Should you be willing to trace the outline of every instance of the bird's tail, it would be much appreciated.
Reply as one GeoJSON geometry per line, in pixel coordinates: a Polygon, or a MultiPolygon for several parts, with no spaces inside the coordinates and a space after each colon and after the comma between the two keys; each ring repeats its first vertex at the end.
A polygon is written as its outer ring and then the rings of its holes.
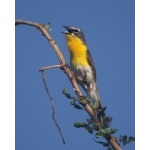
{"type": "Polygon", "coordinates": [[[102,106],[101,100],[99,95],[98,88],[96,83],[93,83],[92,86],[87,87],[87,90],[86,91],[88,95],[89,95],[92,100],[93,104],[92,104],[94,109],[97,111],[97,116],[100,120],[101,118],[101,121],[103,125],[105,128],[110,126],[109,125],[106,121],[105,122],[103,118],[106,116],[105,111],[105,110],[102,106]]]}

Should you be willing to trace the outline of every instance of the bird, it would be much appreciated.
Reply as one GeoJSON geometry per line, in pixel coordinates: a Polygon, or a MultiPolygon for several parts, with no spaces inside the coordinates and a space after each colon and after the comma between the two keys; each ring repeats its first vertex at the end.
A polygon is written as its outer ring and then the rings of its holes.
{"type": "MultiPolygon", "coordinates": [[[[66,44],[70,53],[70,65],[73,72],[76,78],[77,82],[85,91],[89,97],[90,97],[93,108],[101,110],[103,109],[101,102],[101,101],[98,90],[96,78],[96,71],[93,59],[86,43],[86,40],[84,35],[81,29],[76,27],[64,26],[63,27],[68,30],[63,32],[61,32],[65,34],[66,42],[66,44]]],[[[102,115],[105,116],[105,114],[103,111],[102,115]]]]}

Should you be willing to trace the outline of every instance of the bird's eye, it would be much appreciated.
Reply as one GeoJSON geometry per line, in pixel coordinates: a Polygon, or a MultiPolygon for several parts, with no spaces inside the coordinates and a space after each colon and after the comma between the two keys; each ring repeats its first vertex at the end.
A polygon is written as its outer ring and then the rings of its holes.
{"type": "Polygon", "coordinates": [[[78,29],[74,29],[75,34],[76,33],[80,31],[78,29]]]}

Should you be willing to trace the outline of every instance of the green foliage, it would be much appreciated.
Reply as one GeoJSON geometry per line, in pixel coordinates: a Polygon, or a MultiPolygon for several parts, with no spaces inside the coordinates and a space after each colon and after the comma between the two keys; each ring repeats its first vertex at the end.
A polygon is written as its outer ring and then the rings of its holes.
{"type": "Polygon", "coordinates": [[[107,107],[103,107],[102,109],[97,110],[98,114],[99,115],[103,114],[105,112],[106,108],[107,107]]]}
{"type": "Polygon", "coordinates": [[[71,96],[68,92],[67,88],[64,88],[62,92],[68,99],[75,99],[75,98],[71,96]]]}
{"type": "Polygon", "coordinates": [[[46,24],[43,24],[44,28],[48,31],[52,30],[50,27],[51,23],[50,22],[46,24]]]}
{"type": "MultiPolygon", "coordinates": [[[[135,141],[135,137],[129,136],[131,137],[128,137],[125,135],[122,136],[122,135],[117,139],[116,137],[115,140],[117,141],[118,145],[120,145],[122,147],[130,143],[135,141]],[[119,140],[118,141],[118,139],[119,139],[119,140]]],[[[98,141],[97,141],[94,139],[95,142],[104,146],[105,147],[107,147],[107,150],[113,150],[113,149],[109,143],[108,142],[98,141]]]]}
{"type": "Polygon", "coordinates": [[[74,127],[79,128],[83,127],[84,128],[90,133],[92,134],[93,132],[93,127],[91,127],[89,123],[81,122],[76,122],[75,124],[74,122],[74,127]]]}
{"type": "Polygon", "coordinates": [[[67,89],[65,87],[62,92],[67,98],[71,100],[70,103],[70,104],[74,106],[74,108],[81,110],[83,110],[83,106],[82,108],[79,104],[75,103],[77,102],[79,103],[79,101],[77,101],[75,97],[73,97],[69,94],[67,89]]]}
{"type": "Polygon", "coordinates": [[[117,132],[117,129],[105,128],[100,128],[98,132],[95,133],[95,137],[98,138],[105,137],[103,136],[108,135],[113,134],[117,132]]]}
{"type": "Polygon", "coordinates": [[[70,104],[71,102],[71,106],[72,105],[77,109],[83,109],[80,105],[76,104],[75,100],[73,100],[75,99],[71,100],[70,104]]]}
{"type": "Polygon", "coordinates": [[[125,135],[122,136],[122,134],[119,138],[118,144],[123,144],[124,146],[134,141],[135,141],[135,137],[129,136],[131,137],[128,137],[125,135]]]}
{"type": "Polygon", "coordinates": [[[108,142],[98,141],[97,141],[94,139],[95,142],[102,145],[108,149],[106,150],[113,150],[111,146],[108,142]]]}
{"type": "MultiPolygon", "coordinates": [[[[117,132],[117,129],[107,128],[102,127],[104,126],[99,127],[98,126],[99,130],[97,130],[97,125],[95,124],[94,123],[91,118],[87,118],[86,122],[78,122],[74,123],[74,127],[79,128],[83,128],[91,134],[94,134],[95,136],[95,138],[102,138],[106,136],[107,135],[111,135],[117,132]]],[[[67,98],[71,100],[70,102],[74,107],[75,108],[79,110],[84,110],[82,106],[79,105],[84,105],[88,103],[90,104],[90,100],[89,97],[81,97],[80,102],[74,97],[73,97],[69,94],[67,89],[65,87],[62,92],[67,98]]],[[[130,136],[130,137],[125,136],[127,135],[122,135],[118,138],[119,139],[115,138],[118,145],[123,146],[124,146],[130,143],[135,141],[135,137],[130,136]]],[[[97,141],[94,139],[95,142],[102,145],[103,146],[107,148],[107,150],[114,150],[108,142],[98,141],[97,141]]],[[[110,124],[112,120],[112,117],[106,116],[105,116],[101,119],[107,123],[110,124]]],[[[106,107],[103,108],[99,110],[92,108],[97,111],[97,115],[100,116],[103,114],[106,109],[106,107]]]]}
{"type": "Polygon", "coordinates": [[[112,117],[104,116],[103,120],[109,123],[112,121],[112,117]]]}
{"type": "Polygon", "coordinates": [[[89,126],[85,127],[85,128],[89,133],[93,134],[93,129],[89,126]]]}
{"type": "Polygon", "coordinates": [[[86,121],[90,124],[92,123],[92,119],[91,118],[89,119],[88,117],[86,121]]]}
{"type": "Polygon", "coordinates": [[[74,122],[74,127],[78,128],[85,127],[89,124],[82,122],[76,122],[75,124],[74,122]]]}

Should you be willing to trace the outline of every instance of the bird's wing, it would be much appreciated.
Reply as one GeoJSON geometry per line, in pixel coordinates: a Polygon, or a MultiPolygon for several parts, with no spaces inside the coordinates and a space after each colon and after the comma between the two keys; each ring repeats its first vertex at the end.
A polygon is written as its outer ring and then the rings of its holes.
{"type": "Polygon", "coordinates": [[[87,50],[87,60],[92,69],[93,73],[93,75],[96,83],[96,70],[94,64],[94,62],[91,55],[89,50],[87,50]]]}

